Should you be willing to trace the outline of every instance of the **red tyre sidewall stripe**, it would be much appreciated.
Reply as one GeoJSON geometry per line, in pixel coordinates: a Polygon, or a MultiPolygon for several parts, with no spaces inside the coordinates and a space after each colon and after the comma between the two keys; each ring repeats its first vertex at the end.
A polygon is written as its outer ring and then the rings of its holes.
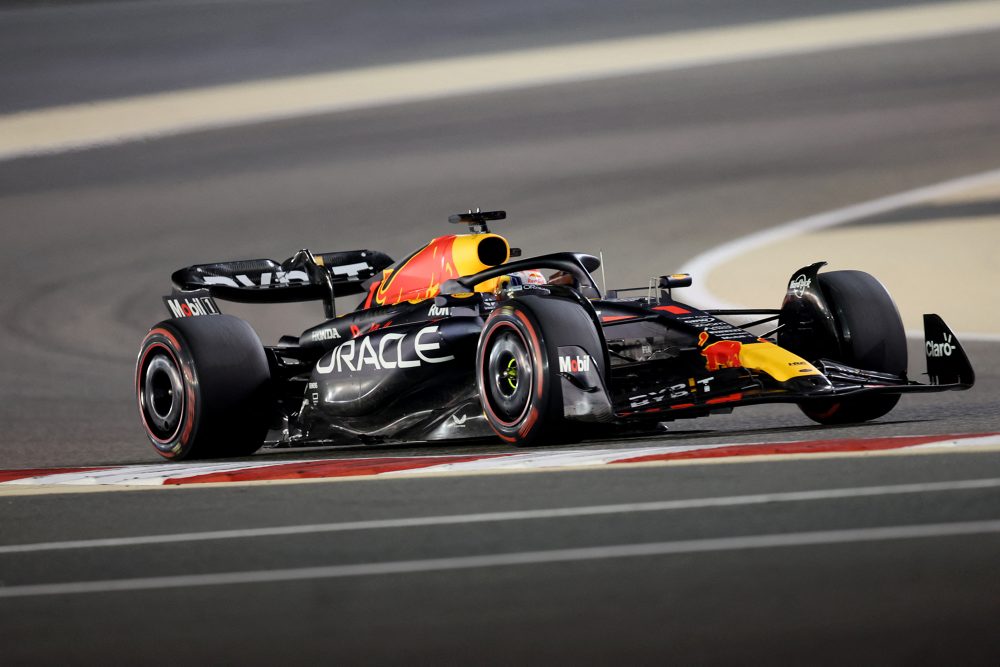
{"type": "Polygon", "coordinates": [[[154,434],[146,418],[146,412],[144,408],[140,393],[140,387],[142,380],[142,374],[148,358],[153,351],[159,349],[165,351],[180,371],[181,368],[176,355],[172,349],[167,345],[157,341],[149,345],[145,350],[141,358],[137,369],[136,378],[136,393],[141,419],[149,437],[158,443],[166,445],[172,441],[176,436],[180,427],[174,430],[170,437],[166,439],[162,439],[154,434]]]}
{"type": "Polygon", "coordinates": [[[532,353],[535,360],[535,365],[538,379],[537,386],[536,400],[532,403],[531,410],[518,432],[519,436],[523,439],[527,437],[539,421],[540,415],[538,408],[538,401],[542,401],[544,396],[544,383],[548,370],[542,356],[542,344],[533,324],[523,311],[518,310],[514,313],[527,329],[532,339],[532,353]]]}
{"type": "MultiPolygon", "coordinates": [[[[136,395],[141,419],[148,436],[156,442],[165,445],[169,444],[173,439],[163,440],[155,436],[150,429],[139,396],[139,390],[142,370],[151,350],[155,348],[161,348],[167,351],[184,379],[185,389],[185,411],[184,424],[178,440],[181,451],[166,450],[156,447],[157,453],[166,458],[176,458],[188,443],[193,431],[196,413],[196,398],[194,390],[195,379],[192,371],[187,364],[181,363],[179,354],[181,347],[178,338],[170,331],[161,327],[150,330],[143,342],[144,347],[152,337],[161,336],[168,341],[169,345],[158,341],[151,344],[146,348],[141,357],[136,372],[136,395]]],[[[177,436],[176,430],[173,437],[177,436]]]]}
{"type": "Polygon", "coordinates": [[[537,394],[536,398],[542,399],[544,387],[544,375],[545,369],[542,363],[541,354],[541,344],[538,336],[531,322],[523,311],[517,310],[514,315],[525,325],[532,339],[532,353],[535,360],[536,369],[538,369],[537,394]]]}
{"type": "Polygon", "coordinates": [[[512,437],[499,431],[494,425],[493,420],[508,429],[515,429],[520,439],[525,439],[538,422],[540,414],[536,403],[543,399],[546,368],[543,364],[541,344],[540,338],[527,314],[520,310],[515,310],[513,314],[523,325],[531,339],[530,345],[523,332],[513,323],[508,321],[495,322],[488,332],[483,348],[484,350],[496,331],[504,327],[510,328],[530,347],[537,379],[533,401],[530,397],[526,408],[516,420],[509,422],[499,418],[492,409],[486,396],[483,380],[485,376],[485,353],[481,361],[480,374],[480,390],[484,399],[482,403],[491,417],[488,421],[496,434],[502,439],[508,442],[516,442],[518,438],[512,437]]]}
{"type": "Polygon", "coordinates": [[[521,426],[518,430],[518,434],[523,438],[527,436],[530,432],[532,428],[537,421],[539,415],[537,407],[532,406],[528,415],[521,426]]]}

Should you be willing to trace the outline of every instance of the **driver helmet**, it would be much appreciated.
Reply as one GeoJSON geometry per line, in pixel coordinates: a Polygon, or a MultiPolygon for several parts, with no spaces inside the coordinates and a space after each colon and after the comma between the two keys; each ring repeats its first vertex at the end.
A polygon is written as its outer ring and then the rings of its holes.
{"type": "Polygon", "coordinates": [[[526,270],[505,275],[500,278],[497,285],[497,291],[513,286],[519,286],[528,284],[535,285],[543,285],[547,283],[547,280],[543,273],[537,270],[526,270]]]}

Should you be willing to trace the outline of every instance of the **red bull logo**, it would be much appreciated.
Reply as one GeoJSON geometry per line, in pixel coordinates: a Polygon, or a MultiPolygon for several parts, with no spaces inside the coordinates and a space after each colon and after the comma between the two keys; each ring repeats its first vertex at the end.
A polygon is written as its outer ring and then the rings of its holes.
{"type": "Polygon", "coordinates": [[[707,370],[714,371],[725,368],[741,368],[740,354],[743,344],[738,341],[724,340],[713,343],[709,345],[705,345],[709,337],[707,332],[700,332],[698,341],[699,347],[704,346],[700,354],[705,357],[707,370]]]}

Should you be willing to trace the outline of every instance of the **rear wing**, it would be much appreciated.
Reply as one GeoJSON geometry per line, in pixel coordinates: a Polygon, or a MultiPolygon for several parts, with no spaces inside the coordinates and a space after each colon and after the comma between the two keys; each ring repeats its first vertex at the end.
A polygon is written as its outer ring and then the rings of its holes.
{"type": "Polygon", "coordinates": [[[328,317],[335,317],[335,297],[366,293],[364,283],[394,263],[390,257],[378,251],[358,250],[314,254],[308,250],[301,250],[292,257],[281,262],[269,259],[242,260],[189,266],[174,272],[171,277],[175,290],[181,293],[207,292],[210,296],[230,301],[248,303],[284,303],[323,300],[328,317]]]}

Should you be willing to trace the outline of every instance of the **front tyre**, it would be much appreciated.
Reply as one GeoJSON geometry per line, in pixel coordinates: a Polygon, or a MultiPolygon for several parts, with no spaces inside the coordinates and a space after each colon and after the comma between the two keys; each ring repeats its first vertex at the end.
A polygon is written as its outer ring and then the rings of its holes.
{"type": "Polygon", "coordinates": [[[268,363],[260,340],[247,322],[228,315],[213,315],[163,321],[153,327],[142,341],[135,374],[135,387],[141,423],[152,445],[163,458],[174,460],[215,457],[233,457],[250,455],[263,444],[273,407],[268,363]]]}
{"type": "Polygon", "coordinates": [[[512,304],[503,306],[492,313],[486,323],[480,337],[477,353],[477,381],[480,398],[487,421],[500,438],[515,445],[528,445],[557,430],[563,423],[561,398],[556,395],[559,379],[557,368],[551,364],[542,332],[535,318],[527,309],[512,304]]]}
{"type": "MultiPolygon", "coordinates": [[[[883,285],[870,274],[859,271],[834,271],[818,275],[819,286],[835,321],[839,340],[839,350],[828,350],[823,356],[857,368],[905,376],[908,361],[905,331],[895,303],[883,285]]],[[[812,420],[825,425],[856,423],[879,418],[893,409],[900,399],[900,394],[881,394],[849,398],[802,402],[800,409],[812,420]]]]}

